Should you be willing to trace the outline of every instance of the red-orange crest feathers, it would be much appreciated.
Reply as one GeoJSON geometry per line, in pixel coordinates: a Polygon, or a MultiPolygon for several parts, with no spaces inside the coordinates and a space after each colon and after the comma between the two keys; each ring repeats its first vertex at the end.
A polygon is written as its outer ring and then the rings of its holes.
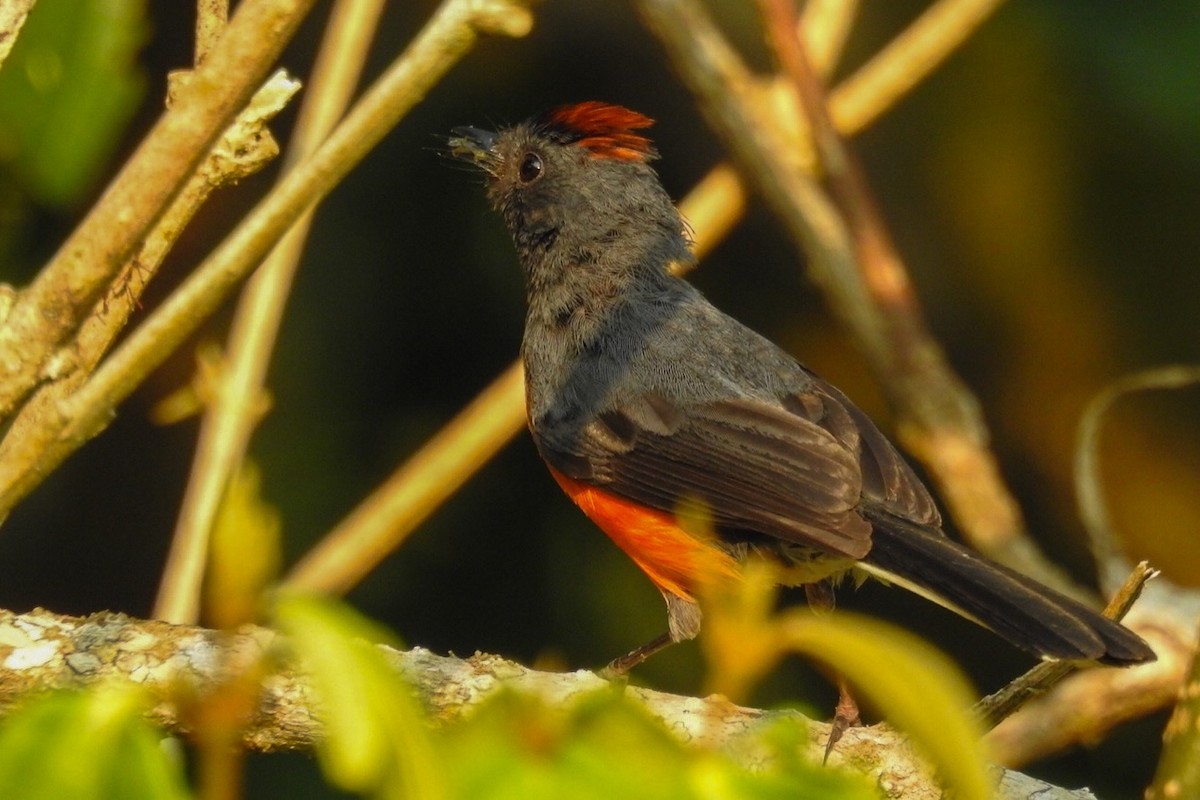
{"type": "Polygon", "coordinates": [[[546,134],[565,144],[575,144],[588,150],[594,158],[647,161],[658,156],[649,139],[633,131],[650,127],[654,122],[651,118],[623,107],[599,101],[589,101],[560,107],[548,112],[538,119],[536,126],[546,134]]]}

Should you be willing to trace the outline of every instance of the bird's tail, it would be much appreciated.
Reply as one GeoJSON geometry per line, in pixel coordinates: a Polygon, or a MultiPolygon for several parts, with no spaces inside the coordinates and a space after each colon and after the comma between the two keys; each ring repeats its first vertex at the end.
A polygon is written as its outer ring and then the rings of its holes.
{"type": "Polygon", "coordinates": [[[1041,657],[1076,660],[1083,659],[1116,665],[1130,665],[1154,660],[1155,655],[1145,641],[1125,627],[1106,618],[1081,603],[1045,587],[1027,577],[988,560],[944,536],[881,511],[870,510],[865,513],[873,524],[872,548],[860,566],[886,580],[899,584],[995,631],[1016,646],[1041,657]]]}

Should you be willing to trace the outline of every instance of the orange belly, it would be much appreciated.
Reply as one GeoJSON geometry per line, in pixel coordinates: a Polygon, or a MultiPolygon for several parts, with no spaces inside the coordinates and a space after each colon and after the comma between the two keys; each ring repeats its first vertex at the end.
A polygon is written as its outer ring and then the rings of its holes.
{"type": "Polygon", "coordinates": [[[681,527],[675,515],[646,507],[575,480],[551,468],[551,474],[567,494],[599,528],[607,534],[638,566],[660,590],[694,602],[693,591],[703,583],[741,578],[741,571],[735,559],[711,543],[681,527]]]}

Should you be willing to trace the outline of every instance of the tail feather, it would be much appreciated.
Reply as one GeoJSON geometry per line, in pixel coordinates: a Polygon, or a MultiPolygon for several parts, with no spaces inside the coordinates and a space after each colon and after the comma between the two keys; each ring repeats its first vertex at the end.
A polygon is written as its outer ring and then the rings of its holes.
{"type": "Polygon", "coordinates": [[[1013,644],[1036,655],[1055,659],[1092,660],[1115,665],[1130,665],[1154,660],[1154,653],[1139,636],[1075,600],[1058,593],[1017,572],[990,561],[946,537],[883,512],[867,511],[866,515],[873,522],[872,548],[860,566],[947,606],[989,628],[1013,644]]]}

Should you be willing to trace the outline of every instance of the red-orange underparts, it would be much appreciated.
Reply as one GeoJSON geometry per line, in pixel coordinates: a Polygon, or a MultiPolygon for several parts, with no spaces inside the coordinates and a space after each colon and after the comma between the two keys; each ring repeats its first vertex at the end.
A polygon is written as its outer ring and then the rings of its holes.
{"type": "Polygon", "coordinates": [[[552,475],[566,493],[598,527],[602,530],[629,556],[660,590],[694,602],[692,592],[704,582],[740,578],[741,572],[737,563],[731,556],[681,527],[675,515],[642,506],[629,500],[577,481],[551,468],[552,475]]]}

